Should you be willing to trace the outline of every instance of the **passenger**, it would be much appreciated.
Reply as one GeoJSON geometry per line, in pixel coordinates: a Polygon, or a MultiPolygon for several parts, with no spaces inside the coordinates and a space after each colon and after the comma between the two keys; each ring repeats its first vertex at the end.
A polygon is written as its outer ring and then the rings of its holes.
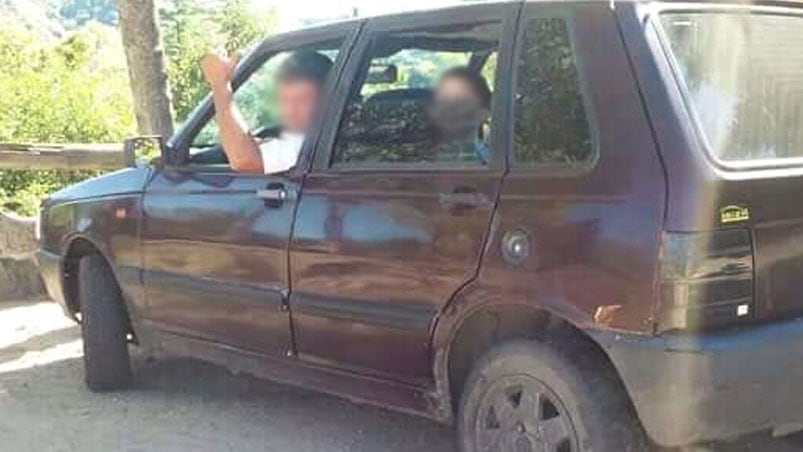
{"type": "Polygon", "coordinates": [[[231,83],[237,63],[236,59],[213,54],[205,56],[202,62],[202,72],[211,89],[215,107],[216,121],[218,125],[223,149],[233,171],[270,174],[285,171],[295,166],[306,134],[310,127],[319,104],[324,83],[333,63],[325,56],[313,51],[300,51],[292,54],[279,66],[276,76],[278,107],[282,130],[279,136],[262,142],[252,136],[234,101],[231,83]]]}
{"type": "Polygon", "coordinates": [[[481,135],[482,125],[490,118],[492,93],[485,78],[480,74],[465,67],[455,67],[444,72],[440,77],[435,89],[433,103],[430,114],[437,131],[439,144],[461,154],[458,158],[467,161],[478,161],[485,165],[489,159],[489,150],[481,135]]]}

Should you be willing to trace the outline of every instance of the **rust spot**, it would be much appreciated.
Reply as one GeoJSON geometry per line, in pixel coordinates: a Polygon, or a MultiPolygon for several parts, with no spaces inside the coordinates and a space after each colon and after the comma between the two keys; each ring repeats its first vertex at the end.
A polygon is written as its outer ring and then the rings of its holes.
{"type": "Polygon", "coordinates": [[[609,305],[607,306],[599,306],[596,310],[594,316],[594,322],[599,325],[604,326],[610,326],[614,321],[615,316],[618,311],[624,306],[620,305],[609,305]]]}

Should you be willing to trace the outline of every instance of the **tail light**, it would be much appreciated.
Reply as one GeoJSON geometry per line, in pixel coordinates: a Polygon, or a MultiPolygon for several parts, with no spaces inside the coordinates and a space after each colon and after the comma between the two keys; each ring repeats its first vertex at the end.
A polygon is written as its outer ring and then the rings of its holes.
{"type": "Polygon", "coordinates": [[[702,233],[674,233],[668,232],[664,234],[661,261],[661,299],[656,321],[658,331],[681,330],[701,330],[723,328],[748,322],[754,317],[754,286],[753,249],[750,231],[746,229],[728,229],[702,233]]]}

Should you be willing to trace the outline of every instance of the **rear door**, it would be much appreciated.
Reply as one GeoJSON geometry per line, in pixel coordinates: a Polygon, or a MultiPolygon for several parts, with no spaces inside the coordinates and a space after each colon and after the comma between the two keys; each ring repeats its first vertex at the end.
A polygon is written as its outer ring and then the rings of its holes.
{"type": "Polygon", "coordinates": [[[509,105],[503,101],[510,87],[507,78],[514,22],[519,5],[504,3],[377,19],[368,23],[360,43],[343,75],[330,124],[337,124],[319,145],[311,172],[304,180],[290,248],[291,306],[296,346],[300,359],[410,382],[423,382],[430,378],[429,337],[438,314],[454,293],[475,276],[505,167],[503,126],[509,105]],[[486,76],[494,92],[490,120],[475,129],[476,147],[459,153],[431,137],[430,97],[440,74],[455,66],[467,67],[486,76]],[[480,147],[488,150],[488,160],[475,158],[480,147]]]}

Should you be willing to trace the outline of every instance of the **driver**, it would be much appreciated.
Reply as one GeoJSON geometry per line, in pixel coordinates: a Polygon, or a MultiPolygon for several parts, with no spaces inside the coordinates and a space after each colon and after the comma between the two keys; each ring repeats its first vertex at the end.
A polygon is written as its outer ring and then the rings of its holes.
{"type": "Polygon", "coordinates": [[[276,75],[277,98],[282,130],[279,137],[262,142],[251,135],[247,125],[234,101],[231,83],[238,60],[215,54],[206,54],[201,63],[202,72],[211,89],[215,108],[215,118],[218,125],[223,149],[233,170],[240,172],[272,174],[285,171],[295,166],[306,134],[310,127],[321,97],[324,83],[332,64],[330,58],[313,51],[299,51],[291,54],[279,66],[276,75]]]}

